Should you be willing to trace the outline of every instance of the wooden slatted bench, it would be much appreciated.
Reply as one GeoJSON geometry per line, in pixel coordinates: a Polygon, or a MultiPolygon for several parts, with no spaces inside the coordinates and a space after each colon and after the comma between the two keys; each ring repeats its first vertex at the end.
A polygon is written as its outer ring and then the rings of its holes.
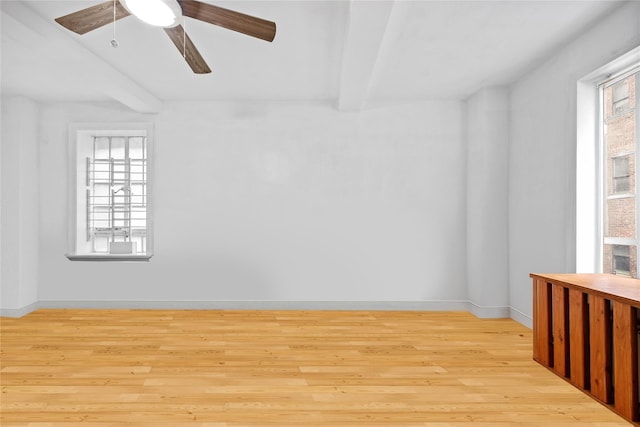
{"type": "Polygon", "coordinates": [[[533,359],[598,400],[629,421],[637,422],[640,417],[638,399],[638,309],[640,305],[640,280],[605,274],[530,274],[533,281],[533,359]]]}

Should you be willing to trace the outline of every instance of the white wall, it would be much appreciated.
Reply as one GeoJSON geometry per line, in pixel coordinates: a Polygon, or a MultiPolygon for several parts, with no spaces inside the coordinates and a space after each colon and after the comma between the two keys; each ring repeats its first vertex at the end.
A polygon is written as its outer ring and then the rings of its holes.
{"type": "Polygon", "coordinates": [[[467,289],[472,311],[479,316],[509,317],[508,272],[509,253],[508,248],[508,209],[509,93],[506,87],[489,87],[481,90],[470,98],[467,103],[467,249],[467,289]]]}
{"type": "Polygon", "coordinates": [[[57,301],[142,301],[417,301],[466,300],[466,173],[465,112],[463,103],[437,101],[353,113],[339,113],[327,104],[293,104],[167,103],[157,118],[127,112],[115,105],[61,104],[43,107],[41,159],[41,221],[40,300],[52,306],[57,301]],[[70,122],[143,121],[155,121],[155,255],[149,263],[72,262],[66,259],[66,159],[67,127],[70,122]]]}
{"type": "Polygon", "coordinates": [[[577,80],[640,44],[640,2],[629,2],[586,32],[547,61],[512,86],[511,95],[509,199],[510,303],[516,318],[525,321],[532,314],[532,299],[530,273],[575,272],[576,128],[576,94],[577,80]]]}
{"type": "Polygon", "coordinates": [[[36,103],[24,97],[8,97],[2,99],[2,111],[1,142],[2,147],[1,168],[1,233],[0,306],[1,315],[19,315],[29,310],[38,298],[39,230],[39,172],[38,137],[39,109],[36,103]]]}
{"type": "MultiPolygon", "coordinates": [[[[167,302],[192,301],[374,301],[393,302],[466,301],[468,297],[481,306],[503,306],[505,294],[480,292],[489,284],[467,282],[467,272],[478,271],[487,254],[479,254],[474,247],[493,244],[482,231],[484,222],[467,221],[467,213],[480,212],[483,191],[500,176],[486,176],[475,162],[467,169],[467,160],[487,153],[466,145],[465,103],[433,101],[355,113],[339,113],[326,104],[295,104],[167,103],[158,117],[135,114],[115,104],[52,104],[39,107],[27,100],[3,99],[2,136],[2,308],[23,308],[38,299],[50,305],[87,302],[167,302]],[[67,130],[69,122],[155,122],[155,257],[148,263],[72,262],[66,259],[67,130]],[[39,239],[23,240],[8,223],[19,220],[21,233],[37,230],[29,213],[24,219],[4,208],[17,200],[21,210],[40,205],[39,239]],[[40,133],[39,169],[15,152],[33,150],[32,144],[7,147],[5,134],[16,134],[33,143],[40,133]],[[20,246],[21,264],[12,258],[13,243],[20,246]],[[32,191],[39,172],[40,198],[34,200],[32,191]],[[32,125],[39,115],[41,125],[18,131],[20,123],[32,125]],[[17,174],[21,179],[8,186],[7,177],[17,174]],[[7,282],[18,270],[27,275],[7,282]],[[473,185],[467,190],[467,172],[473,185]]],[[[511,87],[509,132],[508,247],[509,304],[516,319],[528,323],[531,315],[530,272],[573,271],[575,263],[576,80],[640,44],[640,2],[628,3],[511,87]]],[[[499,204],[505,201],[500,192],[488,196],[499,204]]],[[[486,137],[479,142],[484,150],[492,150],[486,137]]],[[[482,124],[469,122],[469,129],[481,130],[482,124]]],[[[477,117],[486,116],[487,108],[476,110],[477,117]]]]}

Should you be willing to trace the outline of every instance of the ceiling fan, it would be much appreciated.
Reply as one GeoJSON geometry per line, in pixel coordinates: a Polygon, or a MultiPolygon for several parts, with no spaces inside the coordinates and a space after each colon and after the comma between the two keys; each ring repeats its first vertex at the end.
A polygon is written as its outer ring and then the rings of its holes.
{"type": "MultiPolygon", "coordinates": [[[[210,69],[186,33],[181,23],[184,17],[188,17],[222,27],[270,42],[274,39],[276,31],[276,23],[195,0],[107,0],[107,1],[55,19],[62,26],[76,33],[81,35],[128,16],[133,15],[145,22],[152,25],[162,27],[193,71],[197,74],[211,73],[210,69]]],[[[118,46],[115,37],[111,44],[118,46]]]]}

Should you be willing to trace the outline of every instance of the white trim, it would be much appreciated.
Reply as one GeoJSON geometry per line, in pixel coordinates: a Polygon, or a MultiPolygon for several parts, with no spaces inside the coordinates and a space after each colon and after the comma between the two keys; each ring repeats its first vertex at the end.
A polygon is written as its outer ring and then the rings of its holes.
{"type": "Polygon", "coordinates": [[[509,317],[515,321],[529,328],[529,329],[533,329],[533,318],[530,316],[513,307],[510,307],[510,315],[509,317]]]}
{"type": "Polygon", "coordinates": [[[98,261],[102,262],[115,261],[149,261],[152,256],[151,254],[147,255],[129,254],[89,254],[85,255],[69,254],[64,254],[68,259],[72,261],[98,261]]]}
{"type": "Polygon", "coordinates": [[[470,301],[468,303],[468,310],[478,318],[510,318],[510,308],[506,306],[480,306],[470,301]]]}
{"type": "Polygon", "coordinates": [[[607,200],[620,199],[635,197],[635,194],[631,193],[616,193],[618,194],[608,195],[606,198],[607,200]]]}
{"type": "Polygon", "coordinates": [[[141,309],[196,310],[350,310],[396,311],[469,311],[468,301],[458,300],[428,301],[287,301],[265,300],[210,300],[156,301],[129,301],[125,300],[113,301],[86,300],[80,301],[49,300],[39,302],[39,308],[60,309],[64,308],[75,309],[141,309]]]}
{"type": "Polygon", "coordinates": [[[117,301],[99,300],[46,300],[33,303],[29,305],[18,309],[0,308],[0,316],[5,317],[17,318],[22,317],[38,309],[117,309],[164,310],[288,310],[385,311],[461,311],[469,312],[479,318],[510,318],[530,328],[532,324],[532,318],[512,307],[491,306],[479,306],[469,301],[463,300],[403,301],[296,301],[254,300],[214,300],[198,301],[194,300],[172,301],[148,301],[121,300],[117,301]]]}
{"type": "Polygon", "coordinates": [[[38,309],[39,307],[39,302],[35,302],[20,308],[0,308],[0,317],[19,318],[24,316],[38,309]]]}
{"type": "Polygon", "coordinates": [[[610,72],[608,76],[606,81],[601,84],[606,88],[614,85],[632,75],[636,73],[640,72],[640,67],[636,64],[631,66],[623,70],[614,71],[610,72]],[[609,78],[616,74],[618,74],[613,78],[609,78]]]}
{"type": "Polygon", "coordinates": [[[601,235],[601,208],[598,202],[601,189],[597,177],[600,173],[599,152],[599,133],[598,108],[599,92],[594,80],[586,79],[577,81],[577,116],[576,169],[575,252],[575,273],[597,273],[601,264],[601,252],[599,248],[599,235],[601,235]]]}
{"type": "Polygon", "coordinates": [[[103,123],[88,122],[84,123],[70,123],[68,133],[67,206],[67,252],[66,257],[71,260],[78,261],[95,260],[106,261],[108,257],[110,261],[148,261],[154,254],[154,223],[153,219],[154,185],[154,126],[152,122],[141,122],[103,123]],[[115,133],[124,133],[137,136],[146,136],[147,146],[147,230],[146,253],[137,255],[116,255],[104,254],[100,255],[76,253],[77,212],[77,191],[76,187],[77,171],[77,144],[79,132],[91,132],[97,135],[111,135],[115,133]]]}
{"type": "Polygon", "coordinates": [[[631,155],[636,154],[632,151],[623,151],[621,152],[615,156],[612,156],[612,159],[622,157],[631,155]]]}
{"type": "Polygon", "coordinates": [[[638,241],[634,238],[612,237],[608,237],[604,238],[604,244],[614,245],[635,246],[636,246],[637,242],[638,241]]]}
{"type": "Polygon", "coordinates": [[[600,118],[601,93],[599,86],[621,71],[628,72],[635,67],[640,56],[640,47],[637,47],[583,77],[577,81],[576,186],[576,192],[575,267],[575,273],[602,273],[602,229],[603,209],[601,201],[603,197],[602,181],[598,178],[604,175],[602,156],[600,118]]]}

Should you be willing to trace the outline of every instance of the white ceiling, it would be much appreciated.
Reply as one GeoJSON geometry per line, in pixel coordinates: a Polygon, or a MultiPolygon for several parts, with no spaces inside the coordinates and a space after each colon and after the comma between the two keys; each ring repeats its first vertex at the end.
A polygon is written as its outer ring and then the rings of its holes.
{"type": "Polygon", "coordinates": [[[26,95],[40,101],[117,100],[138,111],[155,111],[163,100],[328,100],[347,110],[375,104],[438,98],[464,99],[484,86],[510,83],[623,2],[614,0],[600,1],[420,1],[312,0],[203,1],[277,22],[277,33],[274,42],[270,43],[191,19],[187,19],[186,30],[213,72],[206,75],[194,75],[162,29],[150,27],[131,16],[117,22],[115,35],[121,47],[111,48],[113,27],[109,25],[82,36],[70,32],[54,22],[55,18],[103,1],[2,1],[1,6],[1,93],[26,95]]]}

